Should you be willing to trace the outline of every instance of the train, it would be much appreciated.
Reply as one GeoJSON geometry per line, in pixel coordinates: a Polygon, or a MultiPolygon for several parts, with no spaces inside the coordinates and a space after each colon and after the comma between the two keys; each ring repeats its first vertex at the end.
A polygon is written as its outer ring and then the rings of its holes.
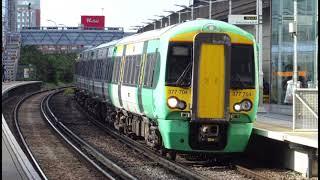
{"type": "Polygon", "coordinates": [[[222,21],[205,19],[197,19],[129,36],[90,48],[81,52],[76,60],[74,77],[75,87],[75,99],[90,112],[109,125],[113,126],[117,131],[131,137],[139,137],[144,140],[145,144],[174,160],[177,153],[185,154],[192,153],[226,154],[243,152],[248,143],[256,117],[259,99],[259,90],[257,45],[253,35],[238,27],[222,21]]]}

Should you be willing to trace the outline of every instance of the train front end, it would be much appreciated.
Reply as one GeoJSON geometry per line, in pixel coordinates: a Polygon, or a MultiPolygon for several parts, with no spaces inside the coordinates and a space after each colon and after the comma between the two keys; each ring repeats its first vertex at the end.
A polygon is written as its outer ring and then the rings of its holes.
{"type": "Polygon", "coordinates": [[[188,30],[184,27],[177,31],[170,37],[167,56],[166,67],[165,87],[166,109],[164,120],[159,119],[158,123],[163,145],[167,149],[171,149],[188,152],[192,151],[201,152],[227,153],[236,152],[243,152],[245,149],[251,134],[253,123],[256,117],[258,102],[258,75],[256,46],[253,36],[237,27],[223,22],[206,20],[201,22],[196,28],[192,22],[189,23],[194,26],[188,30]]]}

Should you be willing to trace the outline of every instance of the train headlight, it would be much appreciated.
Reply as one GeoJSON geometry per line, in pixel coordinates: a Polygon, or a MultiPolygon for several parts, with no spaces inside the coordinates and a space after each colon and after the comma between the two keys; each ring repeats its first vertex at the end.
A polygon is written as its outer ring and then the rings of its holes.
{"type": "Polygon", "coordinates": [[[239,104],[235,104],[234,106],[234,110],[237,111],[237,112],[241,110],[241,105],[239,104]]]}
{"type": "Polygon", "coordinates": [[[252,106],[252,102],[250,100],[246,99],[247,100],[243,100],[242,102],[234,104],[234,105],[233,107],[236,112],[243,111],[247,111],[251,110],[252,106]]]}
{"type": "Polygon", "coordinates": [[[252,108],[252,104],[250,100],[245,100],[241,102],[241,109],[246,110],[244,111],[248,111],[252,108]]]}
{"type": "Polygon", "coordinates": [[[167,101],[169,107],[172,108],[176,108],[178,104],[179,101],[178,100],[176,97],[169,97],[167,101]]]}
{"type": "Polygon", "coordinates": [[[182,110],[186,108],[186,102],[182,101],[175,97],[169,97],[167,101],[167,103],[170,109],[171,108],[177,108],[182,110]]]}

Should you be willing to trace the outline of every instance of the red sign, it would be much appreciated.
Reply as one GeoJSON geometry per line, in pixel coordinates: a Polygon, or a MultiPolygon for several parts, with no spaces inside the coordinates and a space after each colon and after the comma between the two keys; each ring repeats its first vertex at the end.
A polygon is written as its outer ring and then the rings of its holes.
{"type": "Polygon", "coordinates": [[[81,16],[81,24],[82,24],[84,29],[104,29],[105,21],[105,17],[103,16],[81,16]]]}

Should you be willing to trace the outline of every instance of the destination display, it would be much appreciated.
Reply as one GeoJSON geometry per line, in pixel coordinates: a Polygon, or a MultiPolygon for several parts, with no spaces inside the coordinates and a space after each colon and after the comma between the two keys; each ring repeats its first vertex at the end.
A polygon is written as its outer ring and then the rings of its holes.
{"type": "Polygon", "coordinates": [[[231,24],[248,25],[257,25],[258,23],[258,16],[256,15],[229,15],[228,18],[228,22],[231,24]]]}

